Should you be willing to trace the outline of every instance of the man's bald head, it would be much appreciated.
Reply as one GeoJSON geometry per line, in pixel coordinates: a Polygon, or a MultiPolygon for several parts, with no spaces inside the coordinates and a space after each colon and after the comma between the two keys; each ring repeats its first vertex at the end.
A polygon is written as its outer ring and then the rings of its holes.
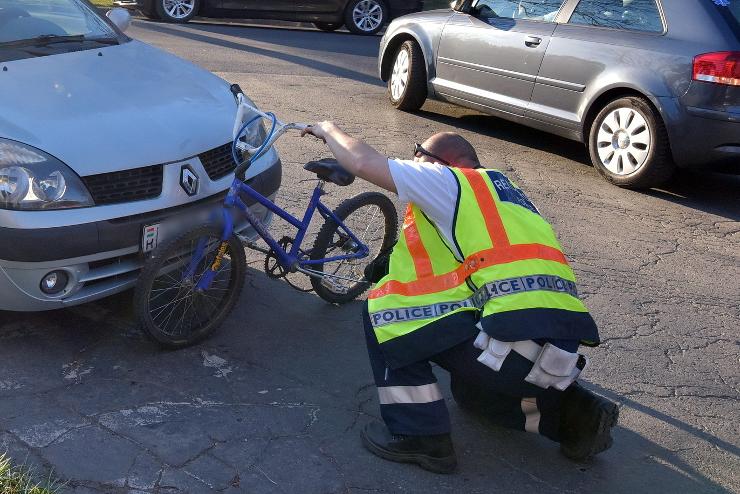
{"type": "MultiPolygon", "coordinates": [[[[467,140],[457,133],[451,132],[441,132],[431,136],[421,145],[425,150],[443,159],[455,167],[468,168],[474,168],[480,166],[477,154],[474,148],[467,140]]],[[[435,161],[428,157],[423,157],[427,161],[435,161]]]]}

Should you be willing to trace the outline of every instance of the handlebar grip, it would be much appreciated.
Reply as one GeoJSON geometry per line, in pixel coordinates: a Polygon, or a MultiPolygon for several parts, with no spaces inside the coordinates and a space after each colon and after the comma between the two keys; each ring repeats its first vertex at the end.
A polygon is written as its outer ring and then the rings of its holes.
{"type": "Polygon", "coordinates": [[[231,91],[235,98],[240,94],[243,94],[243,92],[239,85],[237,84],[232,84],[230,87],[230,91],[231,91]]]}
{"type": "Polygon", "coordinates": [[[243,181],[244,181],[245,177],[245,174],[251,162],[247,161],[237,167],[234,171],[236,177],[243,181]]]}

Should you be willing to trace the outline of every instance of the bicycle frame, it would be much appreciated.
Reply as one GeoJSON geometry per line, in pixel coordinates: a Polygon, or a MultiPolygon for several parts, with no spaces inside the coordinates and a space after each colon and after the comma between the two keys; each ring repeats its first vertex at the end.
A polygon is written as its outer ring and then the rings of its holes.
{"type": "MultiPolygon", "coordinates": [[[[196,283],[196,289],[203,290],[207,289],[219,271],[229,238],[233,235],[234,227],[231,211],[236,209],[241,212],[259,235],[268,245],[283,269],[289,272],[301,271],[311,276],[327,276],[342,277],[311,270],[311,266],[332,262],[367,257],[370,252],[368,246],[361,242],[349,228],[329,209],[321,203],[320,197],[325,194],[323,179],[315,188],[302,220],[300,220],[278,206],[238,178],[259,157],[287,130],[306,130],[307,124],[281,123],[274,114],[262,112],[248,103],[238,85],[232,85],[231,90],[238,102],[238,109],[234,126],[234,140],[232,146],[232,152],[236,163],[235,176],[224,202],[222,213],[224,225],[217,254],[210,268],[196,283]],[[315,260],[304,258],[308,254],[300,248],[313,216],[317,210],[325,220],[332,219],[338,226],[354,243],[352,253],[315,260]],[[249,208],[239,196],[242,192],[296,228],[297,233],[290,251],[286,251],[271,235],[263,223],[249,208]],[[272,120],[272,126],[269,134],[261,145],[257,147],[248,146],[239,139],[246,126],[262,118],[272,120]],[[248,160],[240,163],[237,154],[237,149],[252,155],[248,160]]],[[[205,239],[200,239],[187,269],[183,276],[183,280],[191,280],[205,252],[205,239]]]]}
{"type": "MultiPolygon", "coordinates": [[[[224,224],[219,251],[211,267],[199,280],[196,287],[202,290],[207,289],[220,268],[221,260],[226,248],[225,244],[233,233],[234,224],[231,212],[234,208],[243,213],[249,223],[274,252],[279,263],[287,271],[293,272],[299,270],[308,269],[312,266],[338,261],[363,258],[369,255],[369,247],[361,241],[357,237],[342,221],[337,215],[323,204],[319,198],[326,193],[323,189],[324,181],[320,181],[314,190],[302,221],[292,215],[242,181],[235,177],[225,199],[222,214],[224,224]],[[325,220],[332,219],[338,226],[355,244],[357,251],[351,253],[316,260],[302,258],[301,245],[314,215],[317,210],[325,220]],[[273,237],[262,222],[241,199],[240,193],[244,193],[296,228],[297,233],[290,251],[286,251],[273,237]]],[[[187,279],[191,278],[204,254],[206,240],[201,240],[198,244],[188,269],[183,277],[187,279]]]]}

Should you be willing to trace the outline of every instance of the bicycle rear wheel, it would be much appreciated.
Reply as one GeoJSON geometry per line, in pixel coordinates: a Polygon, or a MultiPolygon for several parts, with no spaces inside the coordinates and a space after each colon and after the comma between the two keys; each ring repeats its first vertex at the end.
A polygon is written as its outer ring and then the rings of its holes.
{"type": "Polygon", "coordinates": [[[134,295],[136,316],[146,333],[161,345],[168,348],[183,348],[203,340],[215,331],[233,308],[243,288],[246,265],[244,249],[237,237],[233,235],[222,246],[220,229],[213,226],[204,226],[190,231],[156,249],[143,267],[134,295]],[[214,278],[206,290],[196,290],[197,283],[216,261],[219,265],[214,278]],[[192,276],[187,276],[191,263],[196,263],[192,276]],[[194,259],[196,251],[201,252],[200,259],[194,259]],[[217,261],[218,251],[222,251],[221,260],[217,261]]]}
{"type": "MultiPolygon", "coordinates": [[[[311,283],[316,293],[323,299],[331,303],[342,304],[355,299],[370,287],[370,283],[364,279],[364,269],[382,251],[393,245],[396,241],[398,226],[398,218],[395,206],[389,198],[378,192],[366,192],[342,202],[334,211],[354,235],[371,250],[367,257],[315,265],[314,269],[329,274],[340,276],[341,278],[328,276],[321,278],[311,276],[311,283]]],[[[358,249],[351,239],[334,220],[328,218],[317,235],[310,257],[315,260],[352,253],[358,249]]]]}

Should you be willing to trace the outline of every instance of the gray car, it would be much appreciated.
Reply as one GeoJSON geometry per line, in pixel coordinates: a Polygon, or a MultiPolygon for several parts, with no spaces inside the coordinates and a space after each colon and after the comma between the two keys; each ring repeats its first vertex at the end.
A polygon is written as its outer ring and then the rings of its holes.
{"type": "Polygon", "coordinates": [[[379,76],[388,83],[389,100],[397,109],[418,110],[428,97],[462,105],[585,143],[595,168],[609,181],[622,187],[641,188],[654,186],[670,178],[676,167],[697,167],[721,164],[740,166],[740,0],[459,0],[450,8],[406,16],[392,21],[380,44],[379,76]]]}
{"type": "MultiPolygon", "coordinates": [[[[85,0],[1,0],[0,5],[0,265],[0,310],[36,311],[71,306],[119,292],[134,285],[147,252],[195,224],[207,222],[219,211],[236,168],[231,153],[234,119],[237,111],[236,88],[211,73],[122,34],[130,19],[125,9],[115,9],[104,18],[85,0]]],[[[276,151],[270,150],[249,169],[248,181],[265,196],[274,197],[281,182],[281,164],[276,151]]],[[[260,144],[265,137],[263,128],[249,136],[251,146],[260,144]]],[[[259,204],[252,209],[263,220],[269,220],[268,211],[259,204]]],[[[244,229],[242,235],[256,239],[255,231],[244,229]]]]}

